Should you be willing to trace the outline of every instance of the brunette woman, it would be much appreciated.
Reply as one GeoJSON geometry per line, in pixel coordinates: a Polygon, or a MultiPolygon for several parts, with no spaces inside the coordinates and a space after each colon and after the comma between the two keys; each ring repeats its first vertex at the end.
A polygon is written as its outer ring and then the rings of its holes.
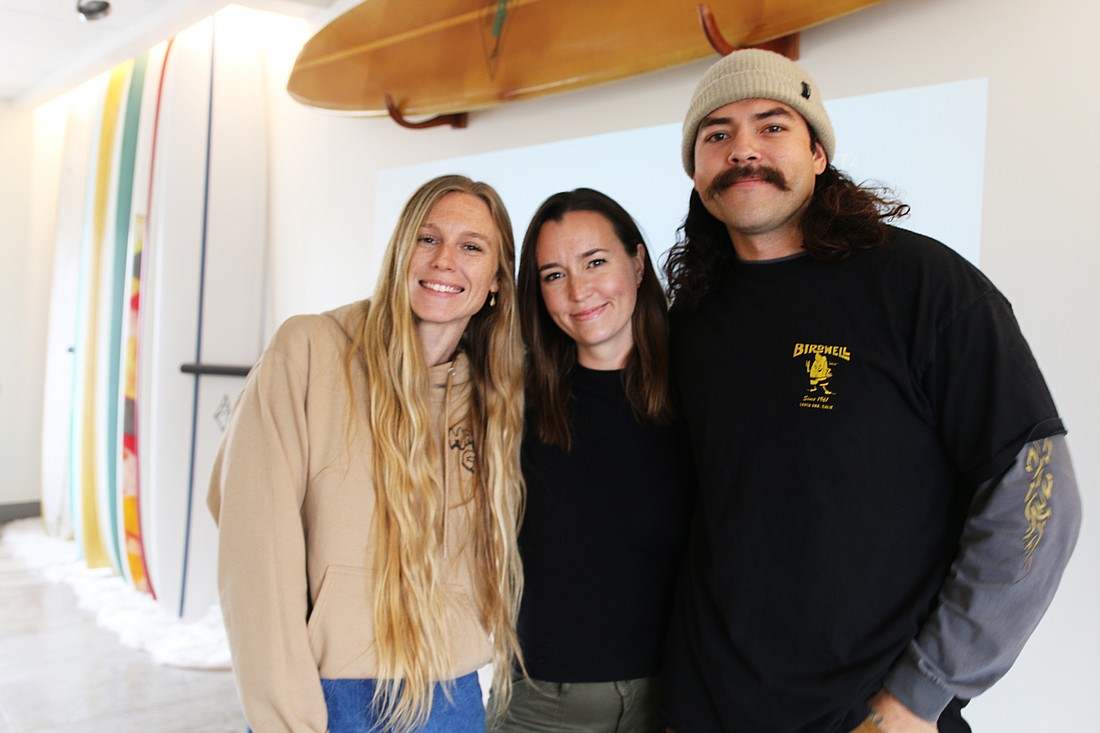
{"type": "Polygon", "coordinates": [[[528,410],[523,449],[523,469],[528,495],[520,542],[526,580],[518,628],[529,680],[517,681],[514,697],[499,731],[548,731],[637,732],[663,730],[658,714],[665,633],[686,527],[692,485],[686,439],[677,423],[670,388],[665,297],[636,224],[622,207],[602,193],[584,188],[552,195],[535,214],[523,242],[518,277],[521,325],[528,352],[526,387],[528,410]]]}

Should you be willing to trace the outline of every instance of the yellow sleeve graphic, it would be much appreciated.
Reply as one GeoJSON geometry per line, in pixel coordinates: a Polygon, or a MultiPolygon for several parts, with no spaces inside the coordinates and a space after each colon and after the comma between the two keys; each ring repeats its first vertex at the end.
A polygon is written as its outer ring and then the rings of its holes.
{"type": "Polygon", "coordinates": [[[1050,501],[1054,484],[1053,474],[1047,470],[1052,458],[1053,444],[1050,438],[1031,443],[1028,447],[1025,468],[1030,478],[1025,499],[1024,513],[1029,526],[1023,537],[1025,553],[1025,567],[1030,568],[1035,552],[1043,537],[1046,525],[1052,514],[1050,501]]]}

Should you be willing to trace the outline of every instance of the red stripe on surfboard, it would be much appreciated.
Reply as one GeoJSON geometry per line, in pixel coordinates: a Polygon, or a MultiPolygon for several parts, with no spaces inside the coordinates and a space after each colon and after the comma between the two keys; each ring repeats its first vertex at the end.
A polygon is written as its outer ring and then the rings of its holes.
{"type": "MultiPolygon", "coordinates": [[[[146,214],[142,238],[143,248],[141,263],[141,282],[145,281],[148,256],[146,249],[152,229],[152,205],[155,177],[160,117],[165,79],[174,39],[170,38],[167,42],[158,80],[150,158],[149,186],[147,191],[146,214]]],[[[137,484],[137,489],[134,493],[135,511],[139,519],[138,524],[139,532],[134,539],[136,547],[140,549],[141,564],[144,575],[146,588],[155,600],[156,596],[154,580],[149,572],[147,557],[140,520],[141,510],[140,455],[138,450],[140,442],[139,421],[141,396],[141,369],[136,374],[134,432],[131,446],[134,458],[134,480],[137,484]]],[[[137,333],[142,334],[141,324],[144,312],[140,305],[140,290],[137,291],[134,305],[138,313],[137,322],[137,333]]]]}

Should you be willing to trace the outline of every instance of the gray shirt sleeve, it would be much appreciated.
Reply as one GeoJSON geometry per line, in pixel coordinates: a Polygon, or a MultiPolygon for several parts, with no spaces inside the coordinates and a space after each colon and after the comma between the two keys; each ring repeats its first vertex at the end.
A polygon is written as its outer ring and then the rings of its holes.
{"type": "Polygon", "coordinates": [[[919,717],[934,721],[954,696],[969,699],[988,689],[1008,671],[1049,606],[1075,544],[1081,521],[1080,497],[1064,434],[1027,443],[1004,475],[978,486],[961,539],[960,549],[930,617],[885,678],[884,687],[919,717]]]}

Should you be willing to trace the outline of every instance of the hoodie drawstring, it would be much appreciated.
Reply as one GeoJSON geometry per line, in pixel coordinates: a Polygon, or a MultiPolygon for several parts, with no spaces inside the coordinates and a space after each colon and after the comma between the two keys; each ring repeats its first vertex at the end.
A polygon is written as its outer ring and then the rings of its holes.
{"type": "Polygon", "coordinates": [[[443,479],[443,499],[442,528],[443,559],[448,560],[447,524],[449,508],[449,483],[447,443],[450,426],[450,414],[451,392],[455,370],[454,361],[451,362],[448,373],[445,389],[443,412],[443,422],[441,434],[441,452],[443,479]]]}

